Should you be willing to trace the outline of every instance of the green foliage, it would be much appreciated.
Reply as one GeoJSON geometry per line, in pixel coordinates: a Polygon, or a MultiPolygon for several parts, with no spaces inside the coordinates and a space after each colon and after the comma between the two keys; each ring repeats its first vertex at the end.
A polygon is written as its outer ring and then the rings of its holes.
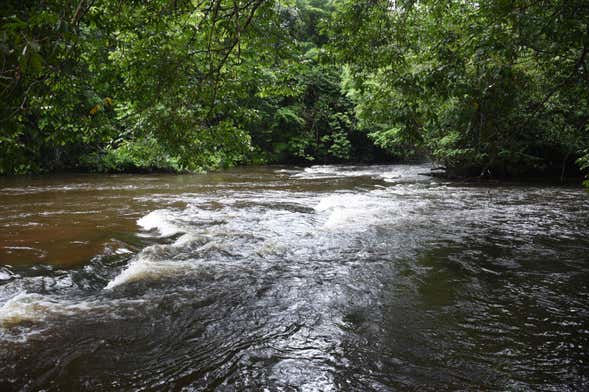
{"type": "Polygon", "coordinates": [[[253,1],[171,2],[165,1],[119,3],[82,0],[66,8],[59,2],[8,2],[1,10],[2,23],[0,48],[5,65],[2,71],[3,100],[0,145],[0,174],[13,174],[80,166],[81,161],[101,161],[95,167],[104,170],[123,170],[128,167],[184,168],[190,170],[232,165],[243,159],[244,152],[249,150],[249,135],[236,123],[240,116],[239,100],[246,92],[240,81],[234,82],[236,74],[245,62],[239,57],[254,54],[257,36],[250,37],[248,28],[257,16],[269,18],[273,15],[271,2],[261,0],[253,1]],[[174,157],[174,164],[165,164],[156,157],[149,158],[144,155],[149,151],[174,157]],[[162,147],[154,148],[153,143],[159,143],[162,147]]]}
{"type": "Polygon", "coordinates": [[[1,71],[2,95],[0,147],[0,175],[48,171],[66,168],[84,168],[102,171],[148,170],[181,170],[198,171],[250,162],[340,160],[353,158],[348,137],[354,130],[350,101],[342,95],[339,85],[340,66],[321,64],[325,57],[323,46],[328,40],[326,25],[335,6],[332,1],[302,0],[288,2],[265,0],[243,0],[118,2],[82,0],[66,3],[53,0],[42,2],[9,0],[0,9],[0,51],[4,65],[1,71]]]}
{"type": "Polygon", "coordinates": [[[481,2],[396,1],[378,0],[370,2],[343,1],[332,24],[332,50],[348,65],[346,87],[356,106],[356,113],[362,127],[370,130],[377,144],[396,153],[424,151],[433,159],[452,168],[474,168],[480,173],[513,174],[554,169],[566,164],[568,157],[577,155],[589,142],[586,126],[589,116],[588,62],[589,58],[589,5],[582,1],[535,2],[525,0],[510,2],[496,0],[481,2]]]}
{"type": "MultiPolygon", "coordinates": [[[[589,149],[586,149],[583,153],[583,154],[578,160],[578,164],[580,165],[581,169],[585,171],[589,171],[589,149]]],[[[589,174],[588,174],[585,181],[584,182],[585,187],[589,188],[589,174]]]]}
{"type": "Polygon", "coordinates": [[[287,161],[314,162],[318,160],[322,162],[346,161],[353,158],[350,137],[352,133],[356,132],[353,120],[353,106],[350,100],[341,93],[339,68],[334,66],[324,66],[311,63],[300,67],[298,73],[293,81],[294,89],[286,94],[279,92],[266,101],[259,112],[259,121],[251,131],[254,144],[261,146],[266,153],[265,160],[270,162],[287,161]]]}
{"type": "Polygon", "coordinates": [[[81,158],[81,165],[94,171],[101,172],[166,171],[182,171],[183,169],[179,162],[178,158],[170,156],[168,152],[153,138],[143,138],[130,141],[125,141],[115,148],[107,146],[103,151],[91,153],[81,158]]]}
{"type": "MultiPolygon", "coordinates": [[[[255,96],[260,100],[241,104],[252,105],[255,113],[245,127],[252,137],[254,151],[251,162],[336,162],[362,159],[363,152],[353,147],[351,140],[358,131],[353,113],[353,102],[342,92],[342,69],[340,65],[326,63],[326,54],[323,46],[328,40],[326,27],[334,6],[333,2],[321,1],[296,1],[296,7],[284,7],[279,10],[282,26],[279,42],[284,45],[288,44],[288,51],[282,54],[281,59],[263,67],[256,81],[255,96]]],[[[367,139],[357,139],[356,144],[373,146],[367,139]]]]}
{"type": "Polygon", "coordinates": [[[383,149],[398,158],[428,157],[454,170],[481,175],[518,175],[533,172],[557,172],[562,175],[575,159],[586,170],[589,145],[589,5],[584,1],[440,1],[264,0],[163,0],[120,2],[101,0],[56,1],[6,0],[0,10],[0,99],[0,175],[78,168],[106,171],[149,170],[198,171],[247,163],[300,162],[335,162],[374,159],[383,149]]]}
{"type": "Polygon", "coordinates": [[[99,59],[93,57],[101,48],[104,40],[91,32],[87,25],[82,24],[82,19],[90,14],[91,10],[85,2],[67,5],[56,2],[7,1],[0,11],[0,18],[7,22],[0,26],[1,50],[3,67],[1,71],[2,99],[0,130],[2,136],[0,146],[0,174],[13,174],[46,171],[76,166],[81,156],[95,150],[116,136],[119,130],[115,126],[112,93],[105,81],[104,75],[96,72],[94,68],[99,59]]]}

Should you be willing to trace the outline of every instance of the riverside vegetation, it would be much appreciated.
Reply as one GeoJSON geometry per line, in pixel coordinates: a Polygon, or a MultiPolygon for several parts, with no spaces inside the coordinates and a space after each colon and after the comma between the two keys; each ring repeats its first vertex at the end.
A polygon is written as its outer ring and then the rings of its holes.
{"type": "Polygon", "coordinates": [[[7,175],[67,170],[116,171],[154,170],[199,171],[242,164],[368,161],[427,157],[459,175],[505,176],[578,174],[589,168],[589,3],[583,0],[538,1],[524,0],[457,1],[245,0],[162,0],[140,1],[74,0],[60,1],[6,0],[0,8],[0,174],[7,175]]]}
{"type": "Polygon", "coordinates": [[[589,194],[583,187],[545,183],[547,177],[577,184],[589,173],[589,2],[585,0],[435,0],[1,0],[0,17],[0,391],[115,391],[140,390],[243,391],[338,391],[439,390],[589,391],[589,194]],[[443,175],[475,182],[423,176],[434,167],[444,168],[443,175]],[[514,181],[477,181],[510,176],[514,181]],[[519,181],[534,175],[542,181],[519,181]]]}

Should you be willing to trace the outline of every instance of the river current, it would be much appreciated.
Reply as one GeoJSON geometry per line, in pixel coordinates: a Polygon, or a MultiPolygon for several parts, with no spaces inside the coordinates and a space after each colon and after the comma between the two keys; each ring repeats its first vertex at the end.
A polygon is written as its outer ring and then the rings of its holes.
{"type": "Polygon", "coordinates": [[[386,165],[240,168],[206,175],[80,175],[9,179],[0,181],[0,391],[140,390],[297,391],[514,390],[575,391],[589,389],[589,195],[580,188],[526,184],[474,184],[450,182],[421,175],[430,170],[428,165],[386,165]]]}

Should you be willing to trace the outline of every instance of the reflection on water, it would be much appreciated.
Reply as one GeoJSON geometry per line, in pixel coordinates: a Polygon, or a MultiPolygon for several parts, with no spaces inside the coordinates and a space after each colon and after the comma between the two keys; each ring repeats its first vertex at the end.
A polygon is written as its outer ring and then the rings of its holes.
{"type": "Polygon", "coordinates": [[[420,175],[428,166],[316,166],[304,169],[288,167],[244,168],[201,176],[77,176],[2,180],[0,187],[0,381],[1,390],[108,390],[135,389],[335,391],[344,390],[583,390],[589,388],[589,199],[582,189],[523,185],[488,186],[446,183],[420,175]]]}

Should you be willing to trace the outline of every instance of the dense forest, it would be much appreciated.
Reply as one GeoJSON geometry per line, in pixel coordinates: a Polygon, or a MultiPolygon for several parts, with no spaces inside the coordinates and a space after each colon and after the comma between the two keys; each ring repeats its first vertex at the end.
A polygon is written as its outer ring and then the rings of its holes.
{"type": "Polygon", "coordinates": [[[6,0],[0,8],[0,97],[0,174],[8,175],[62,170],[119,171],[153,170],[199,171],[242,164],[279,163],[324,163],[354,161],[429,159],[457,175],[485,176],[576,175],[589,167],[589,3],[585,0],[396,1],[392,0],[162,0],[138,1],[73,0],[6,0]]]}

